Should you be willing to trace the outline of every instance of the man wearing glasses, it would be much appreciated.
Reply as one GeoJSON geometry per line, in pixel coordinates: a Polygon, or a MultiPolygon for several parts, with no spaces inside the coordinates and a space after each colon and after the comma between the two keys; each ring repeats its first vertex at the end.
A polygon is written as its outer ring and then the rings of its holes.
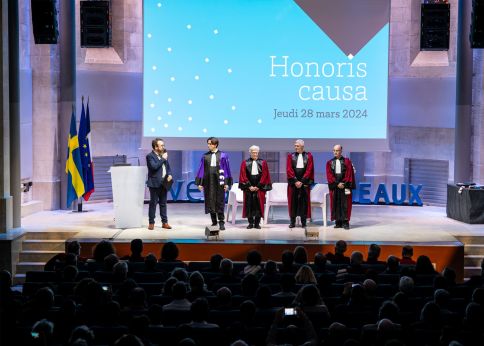
{"type": "Polygon", "coordinates": [[[351,190],[356,188],[354,172],[353,166],[351,160],[342,156],[343,147],[338,144],[333,147],[333,151],[334,157],[326,163],[326,169],[328,184],[330,192],[331,220],[336,222],[334,228],[340,228],[349,229],[350,227],[349,223],[351,215],[352,203],[352,192],[351,190]]]}

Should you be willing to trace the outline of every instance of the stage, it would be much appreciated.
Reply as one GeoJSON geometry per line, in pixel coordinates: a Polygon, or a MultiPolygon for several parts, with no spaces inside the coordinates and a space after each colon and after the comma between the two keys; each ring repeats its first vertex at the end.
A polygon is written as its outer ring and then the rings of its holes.
{"type": "Polygon", "coordinates": [[[187,261],[206,261],[212,253],[218,252],[235,260],[244,260],[248,250],[255,248],[262,252],[264,259],[280,260],[280,254],[287,249],[293,250],[296,245],[306,245],[311,258],[314,253],[332,251],[335,241],[342,239],[348,242],[348,255],[355,250],[366,252],[369,243],[377,243],[382,246],[382,260],[391,254],[400,256],[402,244],[411,244],[415,250],[415,258],[421,254],[428,254],[438,270],[448,265],[456,269],[460,278],[463,278],[464,257],[464,245],[456,237],[484,235],[484,225],[472,225],[459,222],[446,217],[445,208],[425,206],[423,207],[354,205],[350,230],[334,229],[332,223],[323,228],[321,210],[313,208],[313,221],[309,223],[308,230],[319,230],[319,238],[307,238],[302,228],[288,229],[287,207],[276,207],[273,216],[260,230],[246,229],[247,221],[241,218],[241,208],[238,209],[236,223],[227,222],[225,231],[220,232],[220,238],[207,240],[205,236],[205,227],[210,224],[210,216],[203,213],[204,207],[202,203],[169,203],[168,208],[169,223],[174,229],[166,230],[161,228],[161,222],[158,217],[153,231],[147,230],[147,204],[144,207],[145,222],[141,228],[125,229],[115,229],[114,223],[113,203],[105,202],[83,204],[84,212],[80,213],[69,211],[44,211],[22,218],[22,227],[29,235],[26,239],[56,239],[60,236],[65,240],[80,240],[82,247],[82,255],[89,256],[95,243],[102,239],[108,239],[113,241],[120,256],[129,253],[129,241],[138,237],[145,241],[145,253],[152,252],[159,256],[161,244],[168,241],[175,241],[180,246],[180,258],[187,261]]]}

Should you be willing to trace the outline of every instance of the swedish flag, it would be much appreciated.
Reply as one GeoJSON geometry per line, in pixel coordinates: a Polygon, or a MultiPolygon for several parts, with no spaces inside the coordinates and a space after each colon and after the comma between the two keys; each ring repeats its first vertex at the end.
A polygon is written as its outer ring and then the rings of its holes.
{"type": "Polygon", "coordinates": [[[66,174],[68,175],[67,196],[67,208],[69,208],[73,201],[80,197],[84,194],[85,190],[83,179],[81,174],[82,170],[81,160],[79,148],[79,144],[76,127],[76,118],[73,110],[71,118],[70,130],[68,142],[68,154],[66,164],[66,174]]]}

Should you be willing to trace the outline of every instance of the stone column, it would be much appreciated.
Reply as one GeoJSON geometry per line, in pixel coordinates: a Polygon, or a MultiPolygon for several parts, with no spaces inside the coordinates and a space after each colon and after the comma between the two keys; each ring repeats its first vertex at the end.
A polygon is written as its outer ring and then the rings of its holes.
{"type": "Polygon", "coordinates": [[[459,0],[458,7],[458,13],[457,50],[456,75],[456,105],[455,128],[455,145],[454,182],[461,182],[470,181],[472,176],[471,158],[472,136],[471,122],[472,108],[472,76],[473,64],[472,51],[470,47],[469,37],[471,20],[471,1],[465,0],[459,0]]]}
{"type": "Polygon", "coordinates": [[[61,161],[65,162],[66,155],[67,133],[62,129],[63,140],[59,142],[60,137],[58,125],[59,67],[59,52],[58,45],[36,44],[32,38],[31,46],[32,90],[32,155],[33,159],[32,176],[33,185],[32,189],[33,199],[43,201],[44,210],[59,210],[60,202],[60,173],[62,169],[61,161]]]}
{"type": "Polygon", "coordinates": [[[8,0],[2,0],[0,3],[0,25],[1,29],[0,44],[1,48],[0,59],[0,76],[1,80],[0,91],[0,165],[0,233],[5,233],[12,228],[12,198],[10,194],[10,138],[9,93],[9,70],[8,66],[9,62],[8,27],[8,0]]]}
{"type": "Polygon", "coordinates": [[[473,181],[480,184],[484,184],[484,97],[483,93],[484,79],[484,55],[481,48],[474,50],[474,75],[473,80],[473,121],[472,125],[473,131],[473,151],[472,155],[473,171],[473,181]]]}
{"type": "Polygon", "coordinates": [[[13,227],[17,228],[21,226],[21,197],[20,184],[21,173],[20,129],[20,100],[19,77],[19,7],[18,0],[10,0],[8,12],[9,14],[9,81],[10,115],[10,184],[13,201],[13,227]]]}
{"type": "Polygon", "coordinates": [[[60,68],[59,91],[58,142],[59,140],[58,153],[60,160],[60,208],[66,208],[67,175],[65,173],[64,168],[66,156],[68,134],[72,110],[72,106],[76,107],[76,51],[75,10],[75,0],[64,0],[59,2],[59,30],[60,68]]]}

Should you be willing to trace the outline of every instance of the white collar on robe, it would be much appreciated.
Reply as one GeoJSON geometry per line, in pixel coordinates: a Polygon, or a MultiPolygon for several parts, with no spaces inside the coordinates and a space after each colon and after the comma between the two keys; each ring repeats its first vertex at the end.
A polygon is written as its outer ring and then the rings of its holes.
{"type": "Polygon", "coordinates": [[[341,174],[341,161],[340,159],[336,159],[335,168],[335,174],[341,174]]]}
{"type": "Polygon", "coordinates": [[[257,160],[252,160],[251,175],[258,175],[259,173],[258,169],[257,160]]]}
{"type": "Polygon", "coordinates": [[[218,148],[216,148],[215,151],[212,152],[211,158],[211,162],[210,166],[212,167],[216,167],[216,155],[214,155],[218,152],[218,148]]]}
{"type": "Polygon", "coordinates": [[[304,165],[303,156],[301,152],[300,154],[298,154],[297,162],[296,167],[297,168],[304,168],[304,165]]]}

